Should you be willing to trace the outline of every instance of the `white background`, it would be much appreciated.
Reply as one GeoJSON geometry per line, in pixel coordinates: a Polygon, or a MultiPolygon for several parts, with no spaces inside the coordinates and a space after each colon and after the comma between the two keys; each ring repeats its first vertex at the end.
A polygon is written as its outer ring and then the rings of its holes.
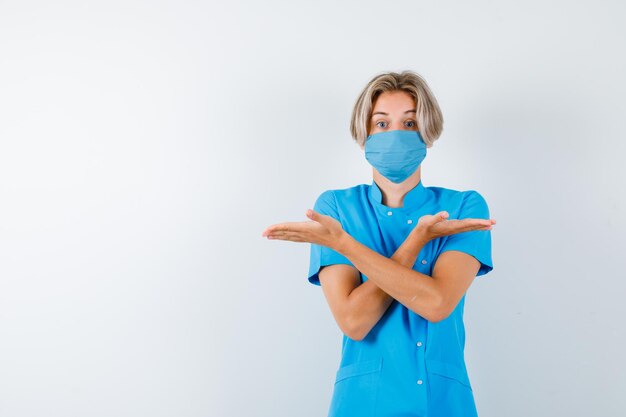
{"type": "Polygon", "coordinates": [[[307,281],[309,244],[265,240],[260,233],[271,223],[306,220],[304,213],[322,191],[371,182],[371,168],[348,132],[350,112],[358,94],[372,76],[382,71],[414,70],[426,79],[443,108],[445,130],[422,164],[423,184],[461,190],[476,189],[485,197],[497,224],[492,231],[494,270],[474,283],[466,296],[466,360],[480,416],[623,416],[626,408],[624,369],[625,196],[623,159],[626,154],[624,26],[625,6],[619,1],[404,1],[227,2],[127,1],[0,2],[0,417],[50,416],[325,416],[341,349],[341,336],[320,289],[307,281]]]}

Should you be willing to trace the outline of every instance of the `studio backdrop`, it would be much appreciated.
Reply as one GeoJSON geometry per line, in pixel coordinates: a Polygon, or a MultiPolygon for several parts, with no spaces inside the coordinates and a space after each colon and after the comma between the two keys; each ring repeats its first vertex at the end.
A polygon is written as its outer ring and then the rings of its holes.
{"type": "Polygon", "coordinates": [[[349,133],[350,114],[358,93],[376,73],[409,69],[425,77],[443,111],[444,131],[422,164],[423,185],[481,192],[497,222],[492,231],[494,271],[474,281],[465,298],[466,360],[480,417],[623,416],[626,411],[624,300],[626,290],[624,158],[626,154],[624,25],[625,5],[616,1],[444,1],[246,2],[125,0],[121,1],[0,1],[0,417],[106,416],[325,417],[340,357],[342,336],[320,288],[307,281],[310,244],[267,240],[260,235],[269,224],[307,220],[305,214],[322,191],[372,183],[372,169],[349,133]]]}

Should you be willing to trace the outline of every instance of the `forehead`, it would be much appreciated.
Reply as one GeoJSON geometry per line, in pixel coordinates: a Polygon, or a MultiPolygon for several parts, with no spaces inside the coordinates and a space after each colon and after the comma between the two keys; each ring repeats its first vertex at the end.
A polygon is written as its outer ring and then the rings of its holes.
{"type": "Polygon", "coordinates": [[[404,113],[405,110],[410,109],[415,109],[416,104],[412,96],[408,93],[404,91],[388,91],[380,94],[375,101],[371,112],[379,111],[383,111],[387,113],[396,112],[404,113]]]}

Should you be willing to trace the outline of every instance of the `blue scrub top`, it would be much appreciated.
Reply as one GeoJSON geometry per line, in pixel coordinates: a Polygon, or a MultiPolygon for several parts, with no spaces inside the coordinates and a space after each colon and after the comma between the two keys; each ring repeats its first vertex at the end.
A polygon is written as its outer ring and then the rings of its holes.
{"type": "MultiPolygon", "coordinates": [[[[463,319],[465,294],[449,317],[439,322],[430,322],[394,300],[378,322],[363,340],[357,342],[343,334],[342,354],[334,385],[328,417],[356,416],[361,417],[388,416],[469,417],[477,415],[473,394],[464,359],[465,333],[463,319]]],[[[447,210],[451,219],[478,218],[489,219],[489,209],[485,200],[476,190],[460,191],[433,186],[425,187],[421,181],[404,196],[403,207],[395,208],[382,204],[382,192],[373,180],[371,185],[361,184],[350,188],[324,191],[315,201],[314,210],[337,219],[352,237],[369,248],[387,257],[391,257],[423,215],[447,210]]],[[[491,253],[491,230],[463,232],[430,240],[419,254],[413,269],[430,276],[438,256],[448,250],[462,251],[476,258],[481,264],[477,276],[484,275],[493,269],[491,253]]],[[[343,255],[327,247],[311,244],[308,279],[310,283],[320,286],[318,273],[321,266],[336,264],[354,265],[343,255]]],[[[366,282],[367,276],[361,274],[361,282],[366,282]]]]}

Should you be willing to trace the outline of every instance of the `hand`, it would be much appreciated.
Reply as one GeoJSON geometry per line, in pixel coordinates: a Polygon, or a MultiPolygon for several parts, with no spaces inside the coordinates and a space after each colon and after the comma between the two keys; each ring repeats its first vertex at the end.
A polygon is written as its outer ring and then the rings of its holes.
{"type": "Polygon", "coordinates": [[[339,243],[347,234],[343,229],[341,223],[329,215],[324,215],[309,208],[305,215],[313,221],[299,222],[290,222],[275,224],[268,227],[261,235],[270,239],[277,239],[298,242],[306,242],[313,243],[335,249],[339,243]]]}
{"type": "Polygon", "coordinates": [[[434,215],[423,215],[418,221],[418,223],[412,232],[419,233],[428,241],[440,237],[468,231],[479,230],[492,230],[492,225],[496,223],[496,219],[478,219],[470,218],[462,219],[446,220],[449,215],[447,211],[441,211],[434,215]]]}

